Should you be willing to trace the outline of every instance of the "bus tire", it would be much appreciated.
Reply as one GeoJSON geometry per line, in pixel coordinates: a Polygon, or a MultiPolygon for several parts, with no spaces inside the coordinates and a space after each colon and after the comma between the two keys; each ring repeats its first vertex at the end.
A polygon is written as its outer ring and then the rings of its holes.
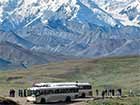
{"type": "Polygon", "coordinates": [[[81,97],[84,98],[86,97],[86,94],[84,93],[82,93],[81,97]]]}
{"type": "Polygon", "coordinates": [[[41,98],[41,99],[40,103],[43,104],[47,103],[46,102],[45,98],[41,98]]]}
{"type": "Polygon", "coordinates": [[[67,103],[71,102],[71,97],[69,96],[67,96],[65,100],[65,102],[69,102],[67,103]]]}

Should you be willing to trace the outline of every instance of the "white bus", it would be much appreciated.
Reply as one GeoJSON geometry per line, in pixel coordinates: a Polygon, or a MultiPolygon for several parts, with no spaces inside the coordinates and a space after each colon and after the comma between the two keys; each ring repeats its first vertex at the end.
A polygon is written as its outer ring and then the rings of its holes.
{"type": "Polygon", "coordinates": [[[28,95],[27,96],[27,100],[28,102],[41,103],[55,102],[64,101],[69,102],[76,98],[77,97],[78,97],[79,92],[77,91],[79,91],[77,86],[54,86],[52,87],[36,87],[28,88],[27,91],[28,95]]]}
{"type": "Polygon", "coordinates": [[[92,97],[93,93],[92,95],[92,85],[89,83],[77,83],[77,84],[79,88],[79,97],[85,98],[86,97],[92,97]]]}
{"type": "Polygon", "coordinates": [[[79,90],[79,95],[78,96],[83,98],[86,97],[92,97],[92,85],[89,83],[84,83],[70,82],[60,82],[58,83],[37,83],[32,86],[37,87],[45,87],[58,86],[78,86],[79,90]]]}

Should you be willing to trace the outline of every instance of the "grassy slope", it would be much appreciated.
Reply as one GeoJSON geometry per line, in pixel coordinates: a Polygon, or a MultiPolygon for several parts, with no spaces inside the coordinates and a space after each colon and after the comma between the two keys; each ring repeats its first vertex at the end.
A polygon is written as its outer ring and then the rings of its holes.
{"type": "Polygon", "coordinates": [[[126,98],[122,98],[110,99],[99,100],[91,101],[87,102],[86,105],[140,105],[140,98],[138,97],[130,97],[126,98]]]}
{"type": "Polygon", "coordinates": [[[52,63],[48,65],[41,65],[35,66],[26,70],[21,70],[0,72],[0,94],[6,94],[7,90],[11,88],[29,87],[30,86],[35,82],[39,82],[56,81],[74,81],[78,80],[82,82],[91,82],[94,86],[96,88],[105,88],[109,87],[118,88],[122,87],[125,91],[126,92],[130,89],[132,89],[136,91],[140,91],[140,57],[136,56],[132,57],[128,57],[110,58],[97,59],[93,60],[92,59],[82,60],[72,61],[68,61],[57,63],[52,63]]]}

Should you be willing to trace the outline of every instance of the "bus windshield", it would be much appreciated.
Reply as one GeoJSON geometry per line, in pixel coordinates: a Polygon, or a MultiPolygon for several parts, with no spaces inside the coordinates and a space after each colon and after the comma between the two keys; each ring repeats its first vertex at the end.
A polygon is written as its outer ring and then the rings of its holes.
{"type": "Polygon", "coordinates": [[[40,95],[40,91],[38,90],[27,90],[27,95],[30,96],[39,96],[40,95]]]}

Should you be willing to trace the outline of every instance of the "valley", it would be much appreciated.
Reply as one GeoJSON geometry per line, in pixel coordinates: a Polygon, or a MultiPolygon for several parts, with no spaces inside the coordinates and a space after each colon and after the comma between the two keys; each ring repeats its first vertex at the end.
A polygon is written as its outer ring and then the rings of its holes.
{"type": "MultiPolygon", "coordinates": [[[[50,63],[47,65],[37,65],[30,68],[24,69],[22,70],[18,69],[14,71],[1,71],[0,74],[0,94],[7,97],[9,89],[13,88],[14,89],[18,90],[20,88],[24,88],[31,87],[33,83],[40,82],[57,82],[72,81],[89,82],[93,84],[93,91],[95,96],[95,89],[99,89],[100,92],[102,89],[111,88],[115,88],[113,89],[122,88],[123,90],[123,95],[128,95],[131,88],[136,95],[140,95],[140,57],[138,56],[132,56],[130,57],[114,57],[110,58],[94,59],[90,59],[72,60],[56,63],[50,63]]],[[[89,101],[91,105],[93,103],[89,101]]]]}
{"type": "MultiPolygon", "coordinates": [[[[140,0],[29,0],[0,0],[0,95],[6,97],[8,96],[10,89],[15,89],[17,94],[18,89],[22,89],[30,87],[35,83],[40,82],[72,82],[76,81],[83,82],[90,82],[93,86],[93,95],[95,95],[95,90],[98,88],[100,95],[103,89],[115,89],[122,88],[124,96],[129,94],[130,90],[134,93],[136,97],[129,97],[117,99],[93,100],[91,99],[80,102],[74,103],[74,105],[133,105],[140,105],[139,97],[140,95],[140,0]]],[[[23,104],[25,100],[20,99],[23,104]]]]}

